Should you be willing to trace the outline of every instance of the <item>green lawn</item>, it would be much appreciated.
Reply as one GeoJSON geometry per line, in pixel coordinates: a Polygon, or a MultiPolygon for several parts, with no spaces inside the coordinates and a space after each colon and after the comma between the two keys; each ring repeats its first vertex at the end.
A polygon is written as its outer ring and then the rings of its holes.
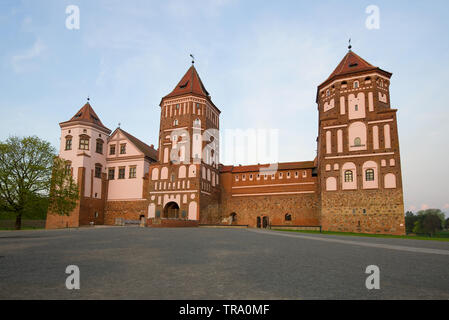
{"type": "MultiPolygon", "coordinates": [[[[22,226],[21,230],[42,230],[45,228],[35,227],[24,227],[22,226]]],[[[0,231],[7,230],[15,230],[15,228],[13,227],[0,227],[0,231]]]]}
{"type": "MultiPolygon", "coordinates": [[[[345,232],[323,231],[322,230],[321,234],[333,235],[350,236],[372,237],[383,238],[394,238],[407,239],[422,240],[445,241],[449,241],[449,231],[443,231],[439,233],[432,237],[417,235],[415,236],[411,235],[403,236],[397,235],[375,234],[355,233],[345,232]]],[[[320,234],[320,231],[310,230],[292,230],[272,229],[276,231],[298,232],[303,233],[307,233],[320,234]]]]}

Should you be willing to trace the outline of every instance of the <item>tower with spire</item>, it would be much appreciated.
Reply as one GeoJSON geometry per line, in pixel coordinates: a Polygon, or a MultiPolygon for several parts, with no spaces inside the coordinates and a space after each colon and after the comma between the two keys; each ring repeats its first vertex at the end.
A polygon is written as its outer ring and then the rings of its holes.
{"type": "Polygon", "coordinates": [[[47,213],[47,227],[77,227],[83,225],[89,225],[90,223],[99,224],[104,224],[104,209],[106,201],[107,190],[106,169],[106,162],[105,147],[111,130],[104,126],[100,119],[93,109],[88,98],[86,104],[70,119],[59,124],[61,129],[60,148],[59,156],[66,161],[66,168],[72,172],[72,176],[79,186],[80,196],[77,207],[69,216],[62,217],[56,214],[47,213]]]}
{"type": "Polygon", "coordinates": [[[153,164],[149,188],[149,215],[150,223],[168,223],[172,219],[196,221],[207,221],[210,208],[216,208],[219,197],[219,157],[218,138],[220,110],[215,106],[198,73],[192,61],[192,65],[171,92],[162,98],[160,104],[159,159],[158,164],[153,164]]]}
{"type": "Polygon", "coordinates": [[[356,232],[404,234],[404,212],[401,169],[396,112],[390,105],[390,79],[392,74],[371,64],[352,51],[349,43],[348,51],[336,68],[325,81],[318,86],[316,99],[319,115],[318,148],[317,162],[319,175],[321,226],[326,230],[356,232]]]}

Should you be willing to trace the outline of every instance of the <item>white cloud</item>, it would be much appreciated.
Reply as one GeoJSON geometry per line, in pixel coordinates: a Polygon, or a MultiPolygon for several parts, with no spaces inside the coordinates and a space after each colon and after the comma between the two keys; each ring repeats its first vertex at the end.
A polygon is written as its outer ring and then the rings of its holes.
{"type": "Polygon", "coordinates": [[[41,55],[45,51],[46,47],[42,41],[38,37],[32,47],[28,49],[23,52],[13,56],[11,60],[12,66],[15,72],[18,73],[26,72],[30,66],[30,62],[41,55]]]}

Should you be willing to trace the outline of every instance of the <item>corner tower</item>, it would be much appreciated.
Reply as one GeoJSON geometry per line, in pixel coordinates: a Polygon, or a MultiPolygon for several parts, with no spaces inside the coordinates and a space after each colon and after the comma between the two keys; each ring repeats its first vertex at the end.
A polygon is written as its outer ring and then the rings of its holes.
{"type": "Polygon", "coordinates": [[[205,223],[215,220],[214,215],[218,216],[219,184],[219,151],[218,147],[220,110],[213,103],[195,68],[192,64],[172,92],[162,98],[160,105],[159,162],[151,165],[149,193],[150,201],[148,218],[155,224],[162,223],[172,220],[189,220],[205,223]]]}
{"type": "Polygon", "coordinates": [[[372,233],[404,234],[404,208],[396,109],[392,109],[390,103],[390,83],[391,73],[374,66],[353,52],[350,49],[328,79],[318,86],[316,101],[318,105],[319,117],[318,148],[318,161],[319,183],[321,191],[320,203],[321,209],[321,223],[324,230],[372,233]]]}
{"type": "Polygon", "coordinates": [[[104,224],[104,212],[107,195],[106,164],[106,153],[105,149],[109,135],[112,131],[104,126],[88,101],[70,120],[60,123],[61,132],[59,157],[65,160],[67,168],[71,170],[73,178],[77,182],[80,192],[80,197],[77,206],[69,216],[61,216],[47,212],[46,228],[78,227],[82,225],[89,225],[90,223],[99,224],[104,224]]]}

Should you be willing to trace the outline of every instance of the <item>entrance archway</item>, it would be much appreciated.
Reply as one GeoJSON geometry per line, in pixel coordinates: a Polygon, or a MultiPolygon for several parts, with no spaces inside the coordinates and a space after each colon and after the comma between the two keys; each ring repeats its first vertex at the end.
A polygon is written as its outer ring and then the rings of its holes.
{"type": "Polygon", "coordinates": [[[179,207],[177,203],[175,202],[170,202],[165,205],[163,213],[162,218],[171,219],[178,219],[179,217],[179,207]]]}

